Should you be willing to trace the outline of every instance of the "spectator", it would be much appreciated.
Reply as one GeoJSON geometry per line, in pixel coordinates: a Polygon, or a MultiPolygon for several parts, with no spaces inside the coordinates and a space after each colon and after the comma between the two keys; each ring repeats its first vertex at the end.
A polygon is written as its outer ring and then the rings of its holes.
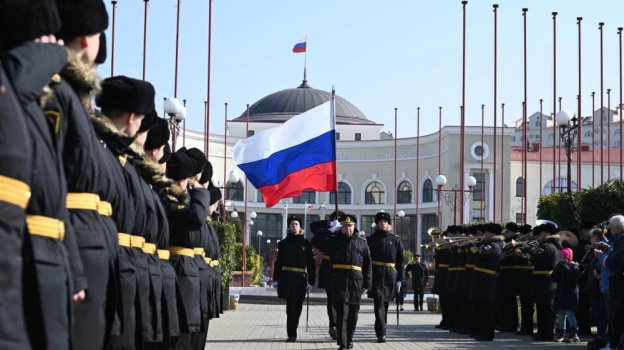
{"type": "Polygon", "coordinates": [[[580,272],[578,264],[573,259],[573,251],[569,248],[565,248],[560,251],[561,259],[553,271],[552,276],[552,281],[557,283],[554,300],[554,307],[558,312],[558,326],[557,330],[558,336],[556,340],[558,342],[566,341],[566,343],[579,341],[578,332],[578,328],[575,313],[578,309],[579,303],[579,292],[578,283],[580,276],[580,272]],[[569,320],[570,332],[564,337],[566,323],[566,319],[569,320]]]}

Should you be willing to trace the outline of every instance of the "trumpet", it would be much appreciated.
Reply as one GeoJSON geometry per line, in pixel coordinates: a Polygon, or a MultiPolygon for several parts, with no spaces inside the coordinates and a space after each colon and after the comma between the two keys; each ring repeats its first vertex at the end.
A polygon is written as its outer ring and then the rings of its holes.
{"type": "Polygon", "coordinates": [[[437,245],[439,241],[435,238],[442,236],[442,231],[440,228],[436,227],[431,227],[427,230],[427,234],[432,237],[432,241],[424,244],[421,244],[421,249],[429,249],[432,247],[437,245]]]}

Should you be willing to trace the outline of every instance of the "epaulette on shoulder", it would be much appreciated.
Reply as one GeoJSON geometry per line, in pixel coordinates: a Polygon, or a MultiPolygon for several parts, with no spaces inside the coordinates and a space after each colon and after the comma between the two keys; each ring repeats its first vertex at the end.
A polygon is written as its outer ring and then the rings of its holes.
{"type": "Polygon", "coordinates": [[[179,202],[177,198],[175,196],[171,195],[167,195],[167,198],[173,202],[177,203],[179,202]]]}
{"type": "Polygon", "coordinates": [[[51,83],[50,85],[56,84],[60,83],[61,79],[61,76],[59,74],[55,74],[50,78],[51,83]]]}
{"type": "Polygon", "coordinates": [[[367,240],[366,237],[361,236],[357,236],[357,238],[362,239],[360,240],[366,241],[367,240]]]}

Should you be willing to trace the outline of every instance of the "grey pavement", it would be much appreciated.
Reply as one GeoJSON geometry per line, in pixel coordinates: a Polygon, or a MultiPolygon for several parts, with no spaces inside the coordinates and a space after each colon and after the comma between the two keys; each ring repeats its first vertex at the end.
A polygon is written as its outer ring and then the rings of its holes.
{"type": "MultiPolygon", "coordinates": [[[[328,335],[326,306],[317,304],[310,304],[309,321],[309,330],[306,332],[306,308],[305,303],[299,326],[297,343],[286,343],[286,318],[285,305],[273,303],[266,304],[258,303],[251,304],[240,303],[237,310],[227,311],[219,318],[211,321],[205,349],[251,349],[337,349],[337,345],[328,335]]],[[[534,350],[545,349],[584,349],[589,337],[582,337],[580,343],[573,344],[557,343],[538,343],[530,341],[528,336],[519,336],[508,333],[496,333],[496,339],[492,342],[477,342],[467,337],[434,328],[439,322],[442,315],[436,313],[412,311],[413,305],[410,301],[404,311],[400,313],[400,328],[396,328],[395,304],[391,303],[391,312],[388,316],[389,323],[387,332],[388,342],[383,344],[377,344],[374,329],[374,316],[372,305],[362,305],[354,339],[354,349],[392,350],[397,349],[528,349],[534,350]]]]}

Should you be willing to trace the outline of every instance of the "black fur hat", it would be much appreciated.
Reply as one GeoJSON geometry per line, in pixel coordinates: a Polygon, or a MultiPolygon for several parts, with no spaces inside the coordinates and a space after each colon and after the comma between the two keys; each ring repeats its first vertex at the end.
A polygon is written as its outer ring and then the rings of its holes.
{"type": "Polygon", "coordinates": [[[212,205],[217,202],[222,198],[222,194],[220,189],[216,187],[214,187],[209,190],[210,194],[210,205],[212,205]]]}
{"type": "Polygon", "coordinates": [[[521,225],[518,229],[521,234],[527,234],[531,232],[532,230],[532,226],[528,224],[523,224],[525,225],[521,225]]]}
{"type": "Polygon", "coordinates": [[[288,217],[287,221],[287,225],[290,226],[290,223],[293,221],[298,221],[301,227],[303,225],[303,221],[300,216],[294,215],[292,215],[288,217]]]}
{"type": "Polygon", "coordinates": [[[554,225],[547,223],[533,227],[533,233],[534,235],[538,235],[543,231],[550,233],[548,234],[553,234],[557,233],[557,229],[554,225]]]}
{"type": "Polygon", "coordinates": [[[505,229],[509,231],[514,232],[514,233],[519,232],[519,226],[514,222],[510,222],[505,225],[505,229]]]}
{"type": "MultiPolygon", "coordinates": [[[[163,151],[163,155],[161,159],[159,160],[159,164],[163,164],[167,162],[170,158],[172,153],[171,150],[171,148],[167,142],[163,151]]],[[[149,134],[148,135],[149,137],[149,134]]]]}
{"type": "Polygon", "coordinates": [[[105,63],[107,56],[107,42],[105,32],[101,32],[100,38],[99,39],[100,43],[97,56],[96,57],[94,62],[99,65],[105,63]]]}
{"type": "Polygon", "coordinates": [[[138,133],[140,133],[148,131],[152,129],[156,124],[159,118],[155,109],[153,111],[145,115],[141,122],[141,125],[138,131],[138,133]]]}
{"type": "Polygon", "coordinates": [[[0,47],[4,50],[9,50],[27,41],[31,41],[44,35],[55,34],[61,29],[61,22],[57,8],[54,0],[0,0],[0,47]]]}
{"type": "Polygon", "coordinates": [[[155,125],[151,128],[149,132],[144,146],[145,150],[151,150],[159,148],[167,143],[170,137],[169,122],[165,119],[161,118],[157,118],[155,125]]]}
{"type": "Polygon", "coordinates": [[[378,212],[375,216],[375,223],[379,222],[381,220],[385,220],[389,223],[391,223],[391,217],[389,213],[385,212],[378,212]]]}
{"type": "Polygon", "coordinates": [[[133,113],[146,115],[154,110],[154,103],[155,91],[153,85],[148,82],[124,76],[115,76],[104,80],[101,85],[102,91],[96,100],[97,105],[103,109],[108,109],[133,113]]]}
{"type": "Polygon", "coordinates": [[[182,180],[191,177],[193,174],[194,167],[194,163],[192,159],[187,156],[184,152],[176,151],[178,152],[173,153],[167,163],[166,176],[170,178],[175,181],[182,180]]]}
{"type": "Polygon", "coordinates": [[[490,224],[486,224],[485,230],[496,235],[500,235],[502,232],[502,227],[500,224],[494,223],[488,223],[490,224]]]}
{"type": "Polygon", "coordinates": [[[208,172],[204,171],[202,174],[202,175],[199,180],[199,183],[203,185],[204,184],[210,181],[211,179],[208,172]]]}
{"type": "Polygon", "coordinates": [[[56,0],[59,14],[61,18],[62,24],[61,28],[57,36],[63,40],[72,39],[81,36],[92,35],[104,31],[108,26],[108,16],[104,2],[101,0],[56,0]]]}
{"type": "MultiPolygon", "coordinates": [[[[208,162],[203,152],[197,148],[192,148],[185,151],[185,152],[189,157],[195,161],[195,165],[196,167],[194,171],[194,175],[204,171],[206,168],[208,162]]],[[[211,175],[210,178],[212,177],[211,175]]]]}

